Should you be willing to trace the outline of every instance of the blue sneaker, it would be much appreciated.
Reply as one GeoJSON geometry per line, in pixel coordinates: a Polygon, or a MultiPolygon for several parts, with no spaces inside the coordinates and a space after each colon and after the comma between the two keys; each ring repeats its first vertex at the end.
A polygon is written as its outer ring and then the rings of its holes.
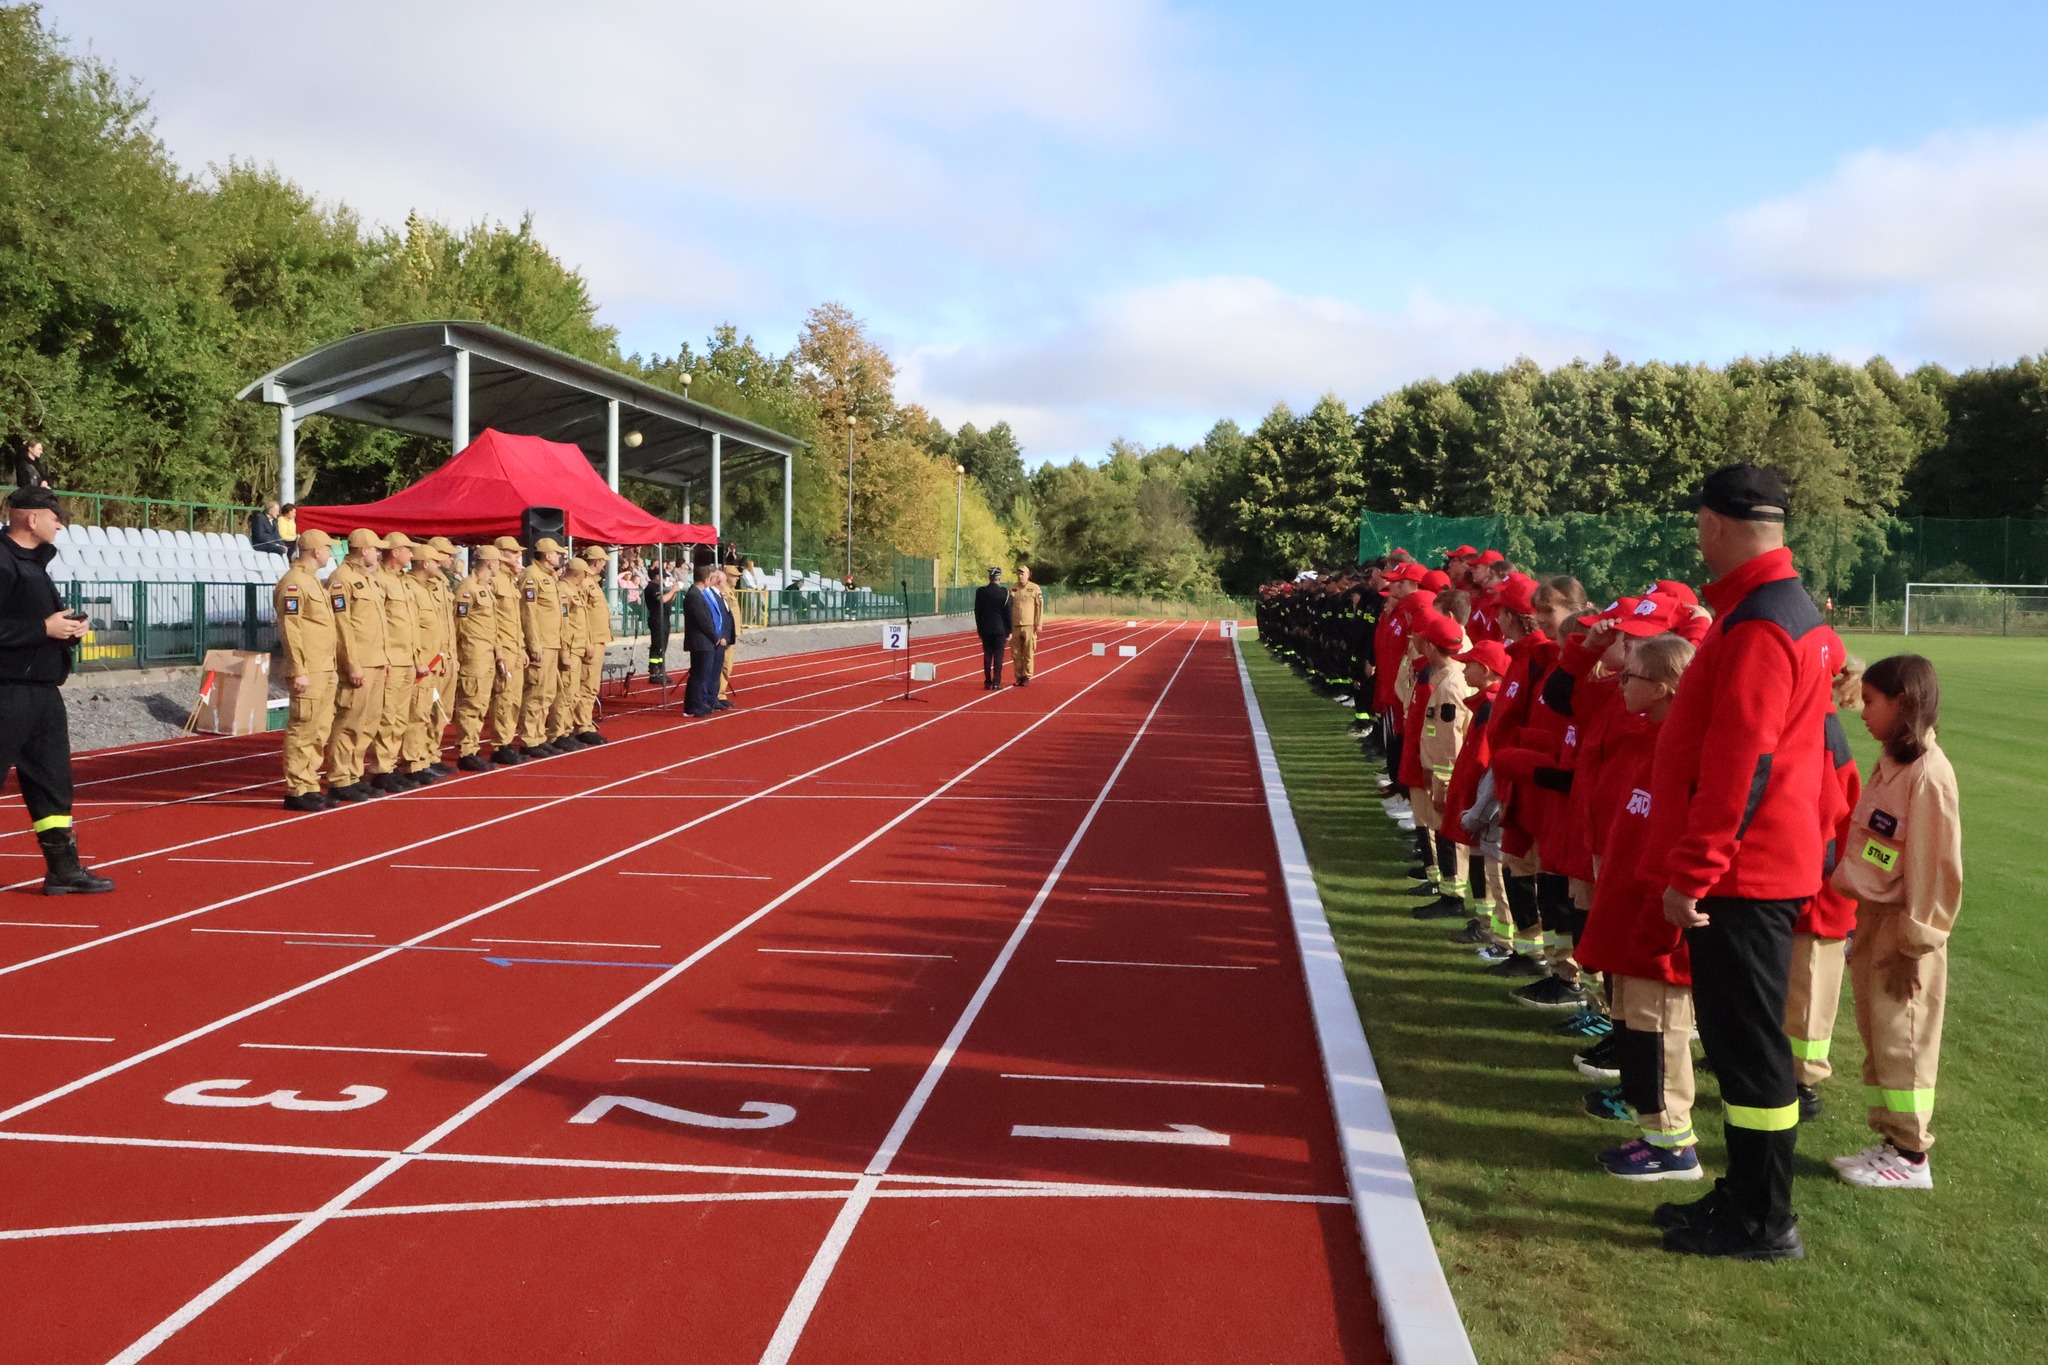
{"type": "Polygon", "coordinates": [[[1704,1174],[1695,1147],[1689,1145],[1677,1148],[1658,1147],[1641,1137],[1628,1143],[1600,1152],[1596,1159],[1606,1173],[1621,1179],[1633,1181],[1681,1180],[1699,1180],[1704,1174]]]}
{"type": "Polygon", "coordinates": [[[1587,1093],[1583,1102],[1584,1111],[1593,1117],[1620,1122],[1633,1122],[1633,1114],[1623,1099],[1620,1086],[1615,1084],[1587,1093]]]}
{"type": "Polygon", "coordinates": [[[1573,1037],[1597,1038],[1603,1036],[1612,1029],[1612,1022],[1589,1002],[1553,1026],[1553,1031],[1561,1035],[1573,1037]]]}

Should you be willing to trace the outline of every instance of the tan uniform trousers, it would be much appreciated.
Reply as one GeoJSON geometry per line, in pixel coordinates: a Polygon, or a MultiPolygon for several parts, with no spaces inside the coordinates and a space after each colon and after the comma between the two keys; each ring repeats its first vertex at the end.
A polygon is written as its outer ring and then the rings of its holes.
{"type": "Polygon", "coordinates": [[[331,788],[360,785],[383,720],[387,668],[383,666],[362,668],[363,683],[353,688],[344,681],[337,687],[335,717],[329,745],[329,780],[331,788]]]}
{"type": "Polygon", "coordinates": [[[575,719],[580,706],[583,681],[580,650],[576,658],[559,660],[556,690],[550,708],[547,723],[547,737],[550,741],[576,732],[575,719]]]}
{"type": "Polygon", "coordinates": [[[519,738],[519,729],[524,692],[525,670],[515,667],[508,672],[501,668],[495,668],[491,712],[491,725],[495,743],[502,746],[516,744],[519,738]]]}
{"type": "Polygon", "coordinates": [[[1616,975],[1610,980],[1611,1006],[1617,1024],[1633,1033],[1660,1036],[1660,1047],[1632,1049],[1625,1038],[1621,1058],[1623,1099],[1635,1109],[1644,1139],[1659,1147],[1682,1147],[1695,1142],[1690,1119],[1696,1091],[1691,1052],[1694,1009],[1691,989],[1657,980],[1616,975]]]}
{"type": "Polygon", "coordinates": [[[599,691],[602,683],[605,658],[604,651],[600,648],[597,652],[597,657],[586,662],[583,666],[584,680],[579,695],[579,702],[576,720],[576,733],[584,733],[594,731],[596,727],[595,717],[599,691]]]}
{"type": "Polygon", "coordinates": [[[559,648],[543,648],[538,651],[539,663],[529,663],[525,671],[524,696],[520,735],[523,746],[530,747],[544,743],[547,738],[547,722],[558,685],[559,663],[559,648]]]}
{"type": "Polygon", "coordinates": [[[479,667],[467,665],[461,669],[454,692],[458,753],[464,757],[475,755],[480,751],[483,725],[491,710],[493,684],[497,677],[497,665],[494,656],[479,667]]]}
{"type": "Polygon", "coordinates": [[[1901,955],[1903,908],[1860,903],[1858,909],[1856,944],[1849,962],[1857,1026],[1866,1050],[1863,1072],[1871,1129],[1904,1150],[1926,1152],[1935,1140],[1930,1128],[1945,1007],[1947,964],[1946,945],[1916,959],[1917,989],[1909,999],[1900,999],[1887,992],[1880,979],[1880,968],[1901,955]]]}
{"type": "Polygon", "coordinates": [[[1037,628],[1015,628],[1011,638],[1011,650],[1013,658],[1013,675],[1019,679],[1029,678],[1034,673],[1037,628]]]}
{"type": "Polygon", "coordinates": [[[726,648],[722,655],[718,694],[718,700],[729,700],[731,678],[738,647],[736,643],[726,648]]]}
{"type": "Polygon", "coordinates": [[[284,762],[288,794],[296,797],[318,791],[329,738],[336,715],[335,698],[338,676],[333,669],[308,674],[308,687],[304,693],[292,695],[284,744],[284,762]]]}
{"type": "Polygon", "coordinates": [[[445,661],[440,671],[416,681],[401,755],[406,764],[415,771],[438,762],[445,725],[439,718],[440,708],[452,685],[445,661]]]}
{"type": "Polygon", "coordinates": [[[1809,933],[1795,933],[1784,1024],[1792,1051],[1797,1082],[1814,1087],[1832,1074],[1829,1053],[1838,1012],[1845,961],[1846,940],[1827,939],[1809,933]]]}
{"type": "Polygon", "coordinates": [[[399,767],[407,729],[411,721],[416,688],[414,667],[410,662],[388,665],[383,700],[383,716],[379,725],[372,763],[374,771],[384,773],[395,771],[399,767]]]}
{"type": "Polygon", "coordinates": [[[1502,864],[1497,860],[1482,857],[1487,903],[1490,907],[1488,916],[1492,942],[1495,946],[1505,949],[1513,949],[1513,924],[1505,888],[1505,880],[1502,864]]]}
{"type": "Polygon", "coordinates": [[[438,755],[440,742],[452,720],[458,691],[454,659],[452,653],[443,665],[443,674],[437,685],[438,696],[429,728],[429,733],[438,755]]]}

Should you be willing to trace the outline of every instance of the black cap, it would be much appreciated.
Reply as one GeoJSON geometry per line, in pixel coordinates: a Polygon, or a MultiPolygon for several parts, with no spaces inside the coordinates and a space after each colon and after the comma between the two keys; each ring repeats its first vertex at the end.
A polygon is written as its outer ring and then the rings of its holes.
{"type": "Polygon", "coordinates": [[[63,510],[56,496],[46,487],[35,486],[13,490],[7,497],[7,505],[12,510],[46,510],[55,512],[64,520],[63,510]]]}
{"type": "Polygon", "coordinates": [[[991,566],[987,570],[987,578],[992,582],[998,580],[1001,576],[1002,571],[1000,567],[991,566]]]}
{"type": "Polygon", "coordinates": [[[1707,477],[1696,492],[1681,503],[1683,510],[1696,511],[1703,508],[1736,519],[1765,522],[1784,522],[1789,508],[1789,495],[1782,479],[1776,471],[1753,464],[1739,464],[1722,468],[1707,477]]]}

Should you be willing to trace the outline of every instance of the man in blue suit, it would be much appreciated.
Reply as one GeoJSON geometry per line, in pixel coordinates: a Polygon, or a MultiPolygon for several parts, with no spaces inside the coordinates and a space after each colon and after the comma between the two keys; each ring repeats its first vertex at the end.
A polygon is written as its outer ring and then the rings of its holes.
{"type": "Polygon", "coordinates": [[[694,572],[694,584],[684,598],[684,646],[691,662],[686,688],[685,715],[700,718],[730,707],[732,703],[719,701],[717,695],[723,654],[736,640],[736,625],[718,590],[724,575],[715,563],[698,564],[694,572]]]}

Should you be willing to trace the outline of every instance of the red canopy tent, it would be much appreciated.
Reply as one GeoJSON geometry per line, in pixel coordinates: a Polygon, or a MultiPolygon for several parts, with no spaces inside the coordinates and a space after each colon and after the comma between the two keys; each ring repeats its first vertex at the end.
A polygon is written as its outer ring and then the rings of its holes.
{"type": "Polygon", "coordinates": [[[577,540],[618,545],[713,544],[717,534],[712,526],[663,522],[610,489],[576,446],[485,429],[472,443],[418,483],[380,502],[356,505],[299,507],[297,526],[342,535],[361,527],[383,534],[397,529],[416,539],[441,534],[456,542],[479,543],[520,532],[522,511],[537,506],[562,508],[568,533],[577,540]]]}

